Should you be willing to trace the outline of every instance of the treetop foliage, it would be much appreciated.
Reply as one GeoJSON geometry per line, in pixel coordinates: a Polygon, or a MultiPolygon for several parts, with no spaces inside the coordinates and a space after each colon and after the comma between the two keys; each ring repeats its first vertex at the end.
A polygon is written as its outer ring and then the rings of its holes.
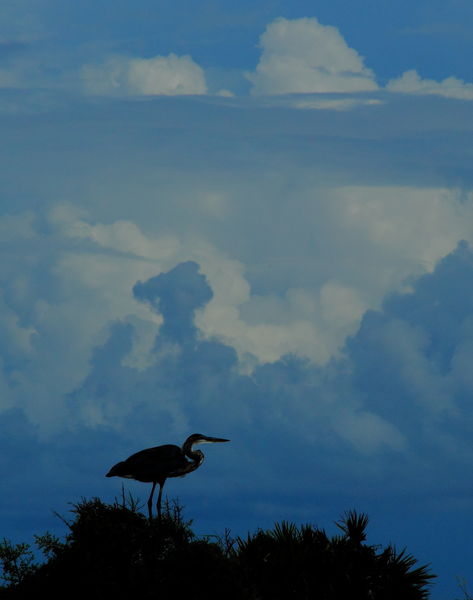
{"type": "Polygon", "coordinates": [[[166,503],[162,520],[155,519],[150,522],[140,511],[135,500],[123,497],[121,502],[106,504],[98,499],[84,500],[73,506],[71,520],[62,519],[69,530],[63,541],[48,533],[35,537],[36,544],[45,557],[42,563],[36,563],[32,549],[28,544],[13,545],[7,539],[0,543],[0,562],[3,567],[4,586],[0,589],[0,599],[39,597],[44,594],[49,598],[113,598],[168,599],[186,596],[194,599],[263,600],[338,600],[348,598],[363,600],[427,600],[429,583],[433,577],[426,566],[416,566],[417,560],[404,550],[398,552],[392,547],[381,548],[366,543],[367,516],[350,510],[337,524],[340,534],[330,537],[322,530],[310,525],[297,526],[288,522],[276,523],[272,530],[260,530],[243,538],[233,538],[227,529],[221,537],[209,536],[197,539],[191,528],[191,522],[183,520],[182,507],[176,502],[166,503]]]}

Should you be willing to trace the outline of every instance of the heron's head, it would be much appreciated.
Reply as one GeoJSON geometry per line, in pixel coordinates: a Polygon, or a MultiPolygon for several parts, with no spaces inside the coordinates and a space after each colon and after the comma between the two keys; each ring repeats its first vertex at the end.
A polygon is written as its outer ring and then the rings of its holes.
{"type": "Polygon", "coordinates": [[[222,438],[212,437],[197,433],[195,433],[190,436],[186,440],[183,445],[183,450],[186,451],[191,450],[194,445],[206,443],[228,442],[230,440],[222,438]]]}

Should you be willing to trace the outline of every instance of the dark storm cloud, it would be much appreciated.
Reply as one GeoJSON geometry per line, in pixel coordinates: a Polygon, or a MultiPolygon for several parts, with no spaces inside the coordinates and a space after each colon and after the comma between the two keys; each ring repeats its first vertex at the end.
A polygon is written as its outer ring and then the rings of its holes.
{"type": "MultiPolygon", "coordinates": [[[[364,317],[357,333],[347,343],[347,352],[352,368],[352,388],[364,401],[366,406],[396,424],[408,437],[413,450],[424,452],[439,464],[443,463],[450,475],[460,484],[464,470],[472,459],[471,436],[473,432],[472,405],[473,379],[470,374],[470,358],[473,345],[473,253],[464,241],[449,255],[440,261],[433,273],[427,274],[412,282],[412,292],[405,294],[394,294],[385,299],[382,311],[369,311],[364,317]]],[[[464,481],[465,490],[470,488],[469,481],[464,481]]]]}
{"type": "Polygon", "coordinates": [[[192,261],[180,264],[167,273],[159,275],[143,283],[139,282],[133,287],[133,294],[139,300],[149,302],[154,309],[163,316],[164,320],[160,333],[165,339],[182,343],[188,338],[195,337],[196,329],[194,323],[195,310],[204,306],[213,296],[212,291],[204,276],[198,272],[199,265],[192,261]]]}

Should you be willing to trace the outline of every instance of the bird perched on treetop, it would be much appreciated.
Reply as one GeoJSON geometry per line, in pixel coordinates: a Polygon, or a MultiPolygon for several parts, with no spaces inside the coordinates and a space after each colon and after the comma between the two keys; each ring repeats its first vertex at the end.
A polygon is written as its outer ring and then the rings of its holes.
{"type": "Polygon", "coordinates": [[[150,521],[152,517],[152,500],[156,485],[159,484],[159,491],[157,505],[158,518],[161,519],[161,500],[163,487],[166,479],[170,477],[182,477],[198,468],[204,460],[204,454],[199,450],[193,450],[193,445],[204,443],[229,442],[227,439],[211,437],[195,433],[188,437],[182,446],[182,448],[176,445],[168,444],[142,450],[132,455],[125,460],[118,463],[111,468],[106,477],[116,476],[133,479],[138,481],[152,483],[152,489],[147,503],[150,521]]]}

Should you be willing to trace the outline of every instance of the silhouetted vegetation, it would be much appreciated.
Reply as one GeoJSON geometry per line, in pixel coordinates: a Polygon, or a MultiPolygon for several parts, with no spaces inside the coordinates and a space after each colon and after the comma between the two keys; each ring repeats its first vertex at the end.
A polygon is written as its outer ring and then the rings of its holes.
{"type": "Polygon", "coordinates": [[[460,589],[462,593],[462,600],[473,600],[473,598],[469,593],[467,587],[467,581],[463,578],[458,578],[458,586],[460,589]]]}
{"type": "Polygon", "coordinates": [[[420,600],[428,598],[428,585],[432,577],[426,566],[416,566],[416,560],[404,551],[398,552],[392,547],[380,548],[366,543],[367,516],[353,512],[347,513],[337,525],[341,533],[329,538],[325,532],[310,525],[298,526],[285,522],[275,525],[274,529],[250,534],[245,538],[232,538],[228,530],[219,538],[209,537],[197,538],[191,530],[191,522],[183,520],[182,508],[178,503],[166,504],[162,520],[149,521],[139,510],[134,499],[123,500],[107,505],[98,499],[84,500],[73,507],[73,520],[64,520],[68,529],[64,542],[48,533],[34,539],[45,558],[40,564],[36,563],[31,547],[26,544],[13,545],[6,539],[0,545],[0,561],[3,567],[4,586],[0,590],[0,598],[31,598],[35,597],[107,599],[136,598],[143,599],[154,598],[163,600],[185,596],[195,599],[275,600],[286,599],[343,600],[347,599],[370,600],[420,600]]]}

